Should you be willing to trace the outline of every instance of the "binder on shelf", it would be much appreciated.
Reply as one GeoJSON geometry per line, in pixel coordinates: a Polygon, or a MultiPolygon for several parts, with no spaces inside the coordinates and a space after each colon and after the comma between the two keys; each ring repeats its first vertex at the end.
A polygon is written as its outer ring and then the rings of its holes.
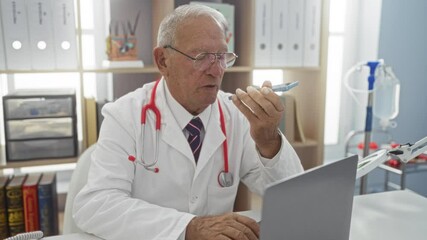
{"type": "Polygon", "coordinates": [[[32,68],[36,70],[47,70],[55,68],[55,60],[54,47],[52,14],[51,5],[51,0],[26,0],[28,20],[29,33],[31,53],[32,64],[32,68]]]}
{"type": "Polygon", "coordinates": [[[78,66],[77,52],[76,37],[76,30],[74,8],[74,0],[55,0],[51,1],[52,5],[53,17],[53,27],[55,59],[57,69],[76,69],[78,66]]]}
{"type": "Polygon", "coordinates": [[[305,0],[305,7],[304,36],[303,67],[319,67],[320,47],[320,29],[321,23],[320,25],[321,17],[321,0],[305,0]]]}
{"type": "Polygon", "coordinates": [[[267,67],[271,65],[271,54],[272,50],[271,45],[271,25],[272,27],[271,20],[272,4],[271,0],[259,0],[255,1],[255,5],[256,3],[255,12],[255,34],[254,65],[257,67],[267,67]]]}
{"type": "MultiPolygon", "coordinates": [[[[5,53],[4,44],[3,40],[4,36],[2,24],[2,19],[0,16],[0,70],[6,70],[6,64],[5,53]]],[[[0,237],[1,239],[1,234],[0,237]]],[[[1,14],[1,10],[0,12],[1,14]]]]}
{"type": "Polygon", "coordinates": [[[302,66],[303,56],[304,32],[304,1],[300,0],[289,0],[289,12],[288,16],[289,32],[289,40],[286,46],[287,55],[288,57],[287,66],[292,67],[298,67],[302,66]]]}
{"type": "Polygon", "coordinates": [[[271,65],[273,67],[282,67],[286,65],[287,54],[286,51],[286,44],[288,41],[288,28],[287,19],[289,7],[289,0],[272,0],[272,38],[271,65]]]}
{"type": "Polygon", "coordinates": [[[295,113],[295,141],[298,142],[304,143],[307,141],[303,128],[301,117],[301,110],[299,106],[298,101],[295,100],[295,107],[294,105],[295,113]]]}
{"type": "Polygon", "coordinates": [[[287,140],[291,143],[295,142],[295,115],[296,117],[295,108],[295,97],[290,93],[283,93],[280,97],[282,102],[286,109],[279,126],[280,129],[285,136],[287,140]]]}
{"type": "Polygon", "coordinates": [[[228,23],[228,28],[226,32],[226,38],[228,46],[228,51],[230,52],[234,52],[234,41],[235,37],[234,24],[235,9],[234,5],[230,4],[223,3],[205,2],[197,1],[193,1],[189,3],[192,4],[202,4],[208,6],[217,10],[223,14],[226,19],[228,23]]]}
{"type": "Polygon", "coordinates": [[[6,55],[6,65],[8,69],[19,70],[30,70],[31,68],[30,46],[29,41],[27,19],[25,0],[1,0],[1,15],[3,24],[4,42],[5,49],[6,55]]]}
{"type": "Polygon", "coordinates": [[[87,143],[87,147],[91,146],[92,145],[97,142],[98,134],[98,129],[97,124],[98,126],[97,113],[97,103],[95,99],[96,98],[85,98],[86,121],[86,127],[87,143]]]}

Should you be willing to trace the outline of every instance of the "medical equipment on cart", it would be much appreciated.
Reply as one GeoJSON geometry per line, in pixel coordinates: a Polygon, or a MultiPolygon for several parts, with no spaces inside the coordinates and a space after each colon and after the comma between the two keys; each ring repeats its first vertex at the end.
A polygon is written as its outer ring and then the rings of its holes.
{"type": "Polygon", "coordinates": [[[356,177],[357,179],[364,176],[370,172],[381,164],[390,159],[396,159],[404,163],[406,163],[425,152],[427,152],[427,137],[425,137],[413,144],[408,143],[396,148],[389,150],[383,149],[373,153],[363,159],[358,163],[358,167],[356,177]]]}
{"type": "MultiPolygon", "coordinates": [[[[389,121],[396,117],[398,113],[398,109],[400,89],[400,85],[399,81],[394,74],[391,68],[384,63],[384,59],[376,61],[360,62],[348,70],[346,74],[345,73],[344,83],[350,94],[359,105],[363,105],[358,100],[354,93],[367,93],[368,95],[366,107],[366,113],[364,135],[364,140],[363,157],[367,157],[369,154],[369,146],[371,141],[371,137],[373,121],[374,116],[379,117],[382,128],[384,132],[387,127],[396,127],[397,123],[389,121]],[[361,85],[359,81],[355,86],[350,86],[350,76],[355,73],[362,71],[364,66],[367,66],[369,70],[368,83],[368,90],[363,90],[356,87],[361,85]]],[[[361,178],[361,186],[360,193],[364,194],[366,190],[367,180],[367,176],[361,178]]],[[[355,135],[351,135],[347,140],[351,139],[355,135]]]]}
{"type": "Polygon", "coordinates": [[[345,87],[348,89],[350,94],[358,105],[362,106],[362,104],[355,95],[357,93],[368,93],[368,105],[372,108],[370,114],[380,119],[381,128],[385,130],[388,126],[393,128],[397,126],[396,122],[390,121],[396,118],[399,112],[400,81],[395,75],[391,66],[385,64],[383,59],[378,61],[366,62],[360,62],[349,69],[345,75],[344,80],[345,87]],[[357,87],[360,82],[351,84],[351,77],[357,73],[361,73],[364,66],[368,66],[370,71],[368,79],[368,90],[359,88],[357,87]]]}
{"type": "MultiPolygon", "coordinates": [[[[156,91],[160,80],[157,80],[153,88],[149,102],[149,103],[143,106],[141,112],[141,125],[140,137],[144,136],[145,132],[145,127],[148,109],[155,113],[155,117],[156,143],[154,160],[150,163],[146,161],[144,157],[143,157],[138,161],[134,155],[129,155],[127,159],[141,165],[147,170],[155,172],[153,173],[158,173],[159,169],[156,165],[158,161],[158,156],[160,132],[161,120],[161,114],[155,103],[156,91]]],[[[225,137],[223,145],[224,170],[219,173],[218,178],[218,182],[220,186],[225,187],[229,187],[233,185],[233,175],[229,171],[228,151],[224,116],[219,99],[218,101],[221,129],[225,137]]],[[[143,139],[140,143],[143,144],[143,139]]]]}

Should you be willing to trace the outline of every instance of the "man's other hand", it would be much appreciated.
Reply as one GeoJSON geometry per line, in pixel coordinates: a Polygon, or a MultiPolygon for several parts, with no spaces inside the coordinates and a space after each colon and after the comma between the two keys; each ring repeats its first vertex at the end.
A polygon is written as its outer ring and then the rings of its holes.
{"type": "Polygon", "coordinates": [[[235,240],[255,240],[259,239],[259,235],[260,229],[258,224],[252,219],[238,214],[232,213],[217,216],[197,217],[193,218],[188,225],[186,229],[186,240],[226,240],[230,239],[235,240]]]}

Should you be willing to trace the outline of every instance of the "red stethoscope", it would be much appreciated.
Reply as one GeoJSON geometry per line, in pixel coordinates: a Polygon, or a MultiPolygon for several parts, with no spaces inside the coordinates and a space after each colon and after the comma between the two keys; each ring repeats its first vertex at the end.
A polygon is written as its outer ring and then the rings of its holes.
{"type": "MultiPolygon", "coordinates": [[[[149,103],[143,106],[141,112],[141,136],[144,136],[145,132],[145,128],[147,112],[149,110],[153,111],[155,115],[156,121],[155,127],[156,131],[156,139],[155,156],[155,160],[151,163],[147,163],[142,157],[140,161],[137,161],[135,156],[131,155],[128,156],[128,160],[135,162],[142,165],[146,169],[155,173],[159,173],[159,168],[155,166],[157,164],[158,160],[159,136],[160,132],[161,120],[161,114],[155,103],[156,91],[160,80],[157,80],[151,93],[151,97],[149,103]]],[[[219,173],[218,178],[218,182],[220,186],[225,187],[229,187],[233,185],[233,175],[229,171],[228,161],[228,157],[227,138],[224,139],[223,146],[224,170],[219,173]]],[[[218,99],[218,103],[220,118],[221,130],[226,137],[225,121],[221,105],[218,99]]]]}

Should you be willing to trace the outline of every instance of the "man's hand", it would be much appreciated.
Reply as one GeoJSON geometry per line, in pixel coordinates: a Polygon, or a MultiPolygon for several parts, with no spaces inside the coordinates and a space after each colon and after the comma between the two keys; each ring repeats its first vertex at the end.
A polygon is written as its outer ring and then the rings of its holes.
{"type": "Polygon", "coordinates": [[[186,240],[225,240],[229,239],[236,240],[255,240],[259,239],[259,226],[253,219],[234,213],[224,214],[225,215],[202,217],[196,217],[191,220],[186,229],[186,240]]]}
{"type": "Polygon", "coordinates": [[[236,95],[233,96],[233,102],[237,107],[247,118],[250,124],[250,132],[253,139],[254,140],[261,155],[266,158],[271,158],[275,156],[280,149],[281,143],[281,138],[277,130],[282,115],[284,111],[284,107],[279,96],[274,93],[271,89],[271,82],[265,81],[262,87],[259,91],[250,85],[245,92],[239,89],[236,90],[236,95]]]}

